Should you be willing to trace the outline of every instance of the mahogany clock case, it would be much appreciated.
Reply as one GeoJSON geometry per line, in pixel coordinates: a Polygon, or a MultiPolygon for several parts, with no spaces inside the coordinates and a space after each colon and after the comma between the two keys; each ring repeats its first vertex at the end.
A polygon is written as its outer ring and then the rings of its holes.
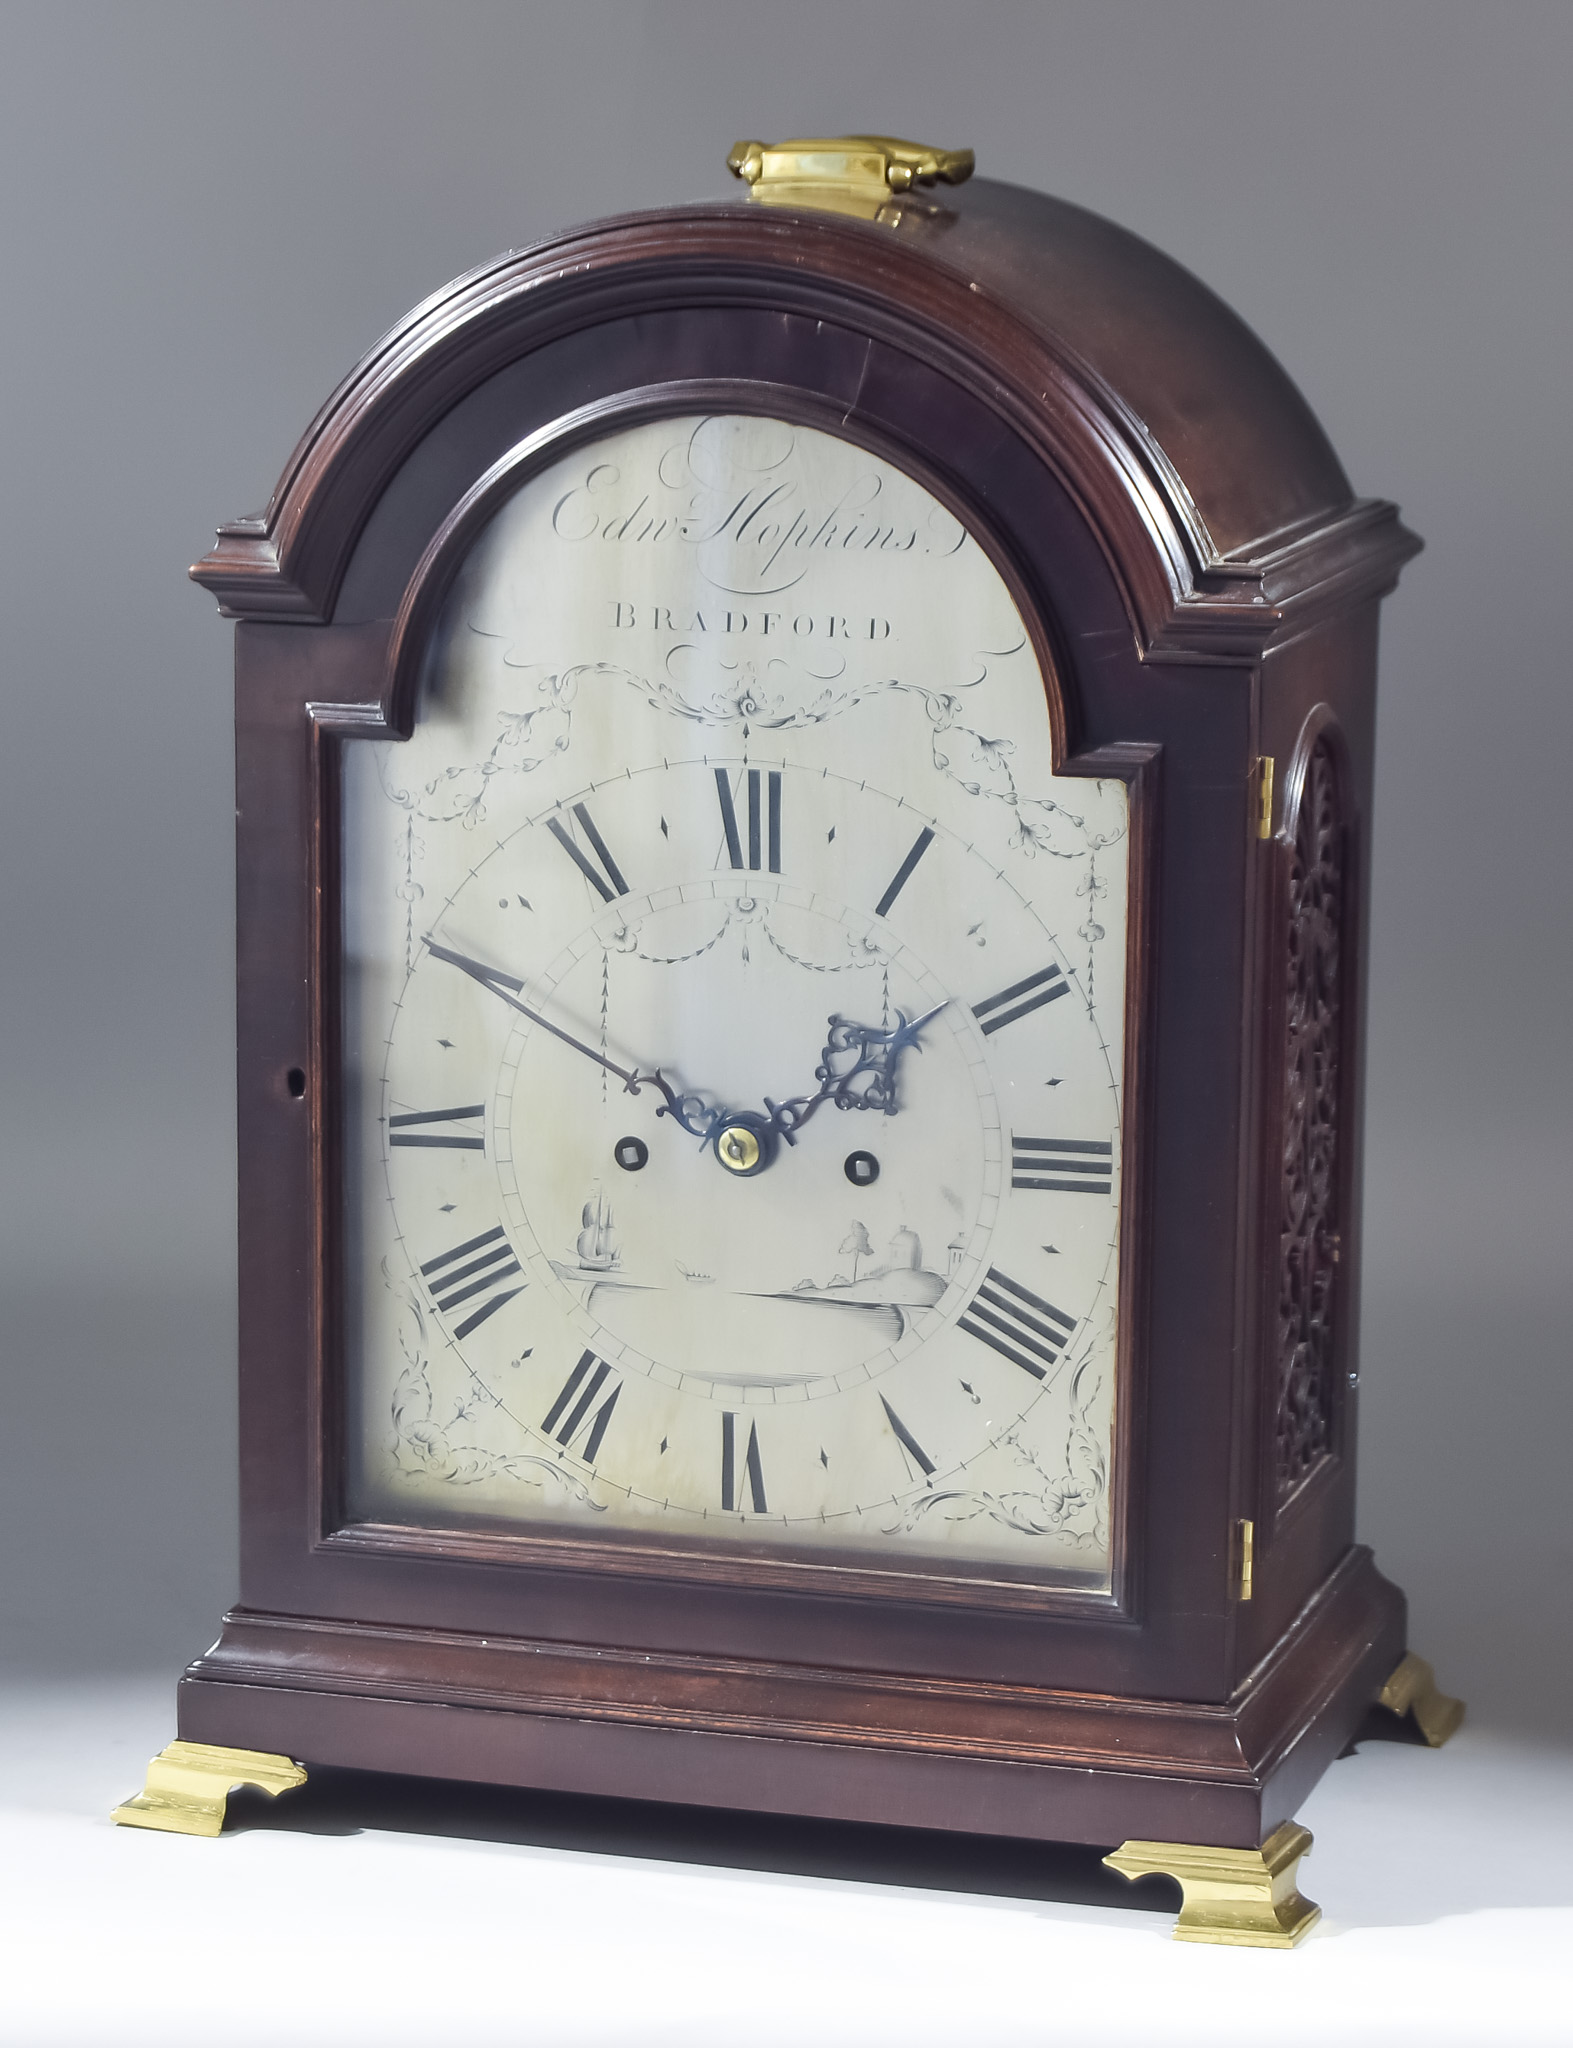
{"type": "Polygon", "coordinates": [[[1147,245],[1075,207],[980,180],[943,205],[899,204],[877,223],[755,206],[700,206],[611,220],[497,261],[428,300],[352,372],[302,440],[265,515],[230,525],[194,574],[237,620],[242,1581],[240,1603],[180,1685],[181,1737],[381,1770],[1098,1843],[1136,1836],[1253,1847],[1292,1810],[1352,1731],[1404,1649],[1404,1603],[1353,1539],[1363,918],[1379,601],[1417,545],[1389,504],[1357,500],[1313,416],[1268,353],[1209,291],[1147,245]],[[409,729],[425,641],[465,546],[524,475],[619,422],[715,411],[764,414],[833,432],[895,462],[955,511],[994,559],[1036,641],[1059,772],[1124,777],[1133,803],[1113,1591],[1072,1595],[1002,1571],[899,1570],[656,1541],[352,1523],[342,1494],[342,1211],[337,804],[342,749],[409,729]],[[1334,878],[1320,1072],[1326,1082],[1312,1341],[1285,1349],[1286,1143],[1300,1127],[1292,1051],[1308,860],[1334,878]],[[1277,764],[1270,837],[1259,836],[1264,756],[1277,764]]]}

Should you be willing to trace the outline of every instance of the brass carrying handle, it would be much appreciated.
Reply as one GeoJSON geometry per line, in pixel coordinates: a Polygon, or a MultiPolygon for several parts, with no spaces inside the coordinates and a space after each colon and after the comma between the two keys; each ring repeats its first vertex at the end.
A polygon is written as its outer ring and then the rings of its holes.
{"type": "Polygon", "coordinates": [[[944,151],[881,135],[797,140],[770,144],[746,140],[735,144],[726,159],[734,175],[750,187],[750,198],[763,203],[817,208],[874,218],[890,201],[917,186],[942,181],[959,185],[972,175],[975,159],[972,150],[944,151]]]}

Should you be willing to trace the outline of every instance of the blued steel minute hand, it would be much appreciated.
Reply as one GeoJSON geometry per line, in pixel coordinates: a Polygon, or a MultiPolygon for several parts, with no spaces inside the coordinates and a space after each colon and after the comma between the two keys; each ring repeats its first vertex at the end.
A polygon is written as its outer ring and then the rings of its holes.
{"type": "Polygon", "coordinates": [[[627,1092],[637,1096],[643,1085],[651,1085],[665,1098],[656,1115],[669,1114],[689,1133],[707,1139],[730,1112],[708,1109],[700,1096],[675,1091],[658,1069],[648,1073],[632,1071],[612,1061],[520,999],[518,992],[526,985],[521,979],[438,943],[428,934],[422,940],[433,957],[456,967],[534,1023],[624,1082],[627,1092]]]}
{"type": "Polygon", "coordinates": [[[658,1075],[640,1075],[618,1065],[553,1022],[518,997],[525,983],[521,979],[440,944],[426,934],[422,941],[434,958],[455,966],[540,1027],[622,1080],[630,1093],[638,1094],[640,1081],[647,1080],[665,1088],[658,1075]]]}

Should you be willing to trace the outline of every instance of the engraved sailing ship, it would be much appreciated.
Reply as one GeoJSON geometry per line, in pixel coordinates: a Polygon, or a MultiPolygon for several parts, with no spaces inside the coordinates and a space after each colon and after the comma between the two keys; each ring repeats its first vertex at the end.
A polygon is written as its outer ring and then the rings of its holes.
{"type": "Polygon", "coordinates": [[[570,1283],[603,1284],[620,1273],[622,1261],[622,1243],[614,1227],[613,1211],[598,1182],[582,1205],[581,1226],[575,1240],[575,1258],[573,1262],[554,1260],[550,1262],[559,1278],[570,1283]]]}
{"type": "Polygon", "coordinates": [[[610,1272],[620,1265],[621,1245],[613,1227],[612,1213],[598,1185],[591,1199],[586,1201],[582,1210],[582,1227],[575,1242],[581,1271],[610,1272]]]}

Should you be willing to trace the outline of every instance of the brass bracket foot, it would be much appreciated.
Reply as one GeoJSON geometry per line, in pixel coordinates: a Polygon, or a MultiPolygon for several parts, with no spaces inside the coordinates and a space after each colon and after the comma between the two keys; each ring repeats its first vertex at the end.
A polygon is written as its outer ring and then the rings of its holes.
{"type": "Polygon", "coordinates": [[[148,1766],[144,1791],[113,1810],[111,1820],[119,1824],[214,1838],[221,1833],[228,1794],[238,1784],[254,1785],[272,1796],[306,1783],[307,1771],[285,1756],[176,1740],[159,1753],[148,1766]]]}
{"type": "Polygon", "coordinates": [[[1176,1879],[1183,1889],[1183,1903],[1174,1931],[1175,1940],[1288,1949],[1298,1944],[1321,1917],[1321,1908],[1301,1895],[1296,1884],[1299,1862],[1312,1846],[1311,1834],[1296,1823],[1284,1823],[1257,1851],[1152,1841],[1128,1841],[1102,1860],[1129,1880],[1160,1872],[1176,1879]]]}
{"type": "Polygon", "coordinates": [[[1454,1734],[1464,1718],[1465,1703],[1441,1693],[1437,1688],[1432,1666],[1411,1652],[1405,1656],[1387,1680],[1378,1697],[1377,1704],[1399,1716],[1410,1715],[1428,1745],[1439,1748],[1454,1734]]]}

